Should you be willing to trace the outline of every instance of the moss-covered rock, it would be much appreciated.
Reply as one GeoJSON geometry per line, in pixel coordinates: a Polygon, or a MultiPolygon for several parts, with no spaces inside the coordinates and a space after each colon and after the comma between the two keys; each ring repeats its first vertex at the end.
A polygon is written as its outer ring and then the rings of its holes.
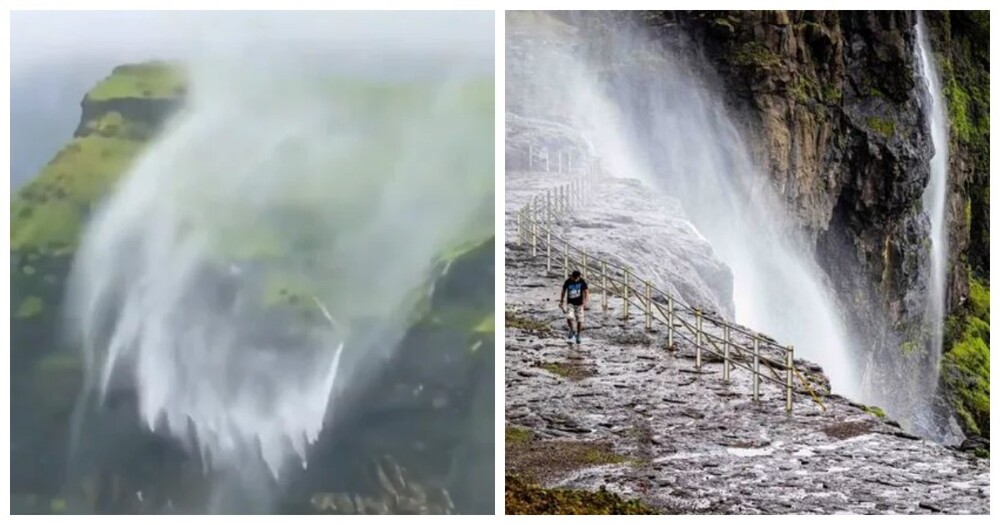
{"type": "Polygon", "coordinates": [[[967,434],[989,437],[990,407],[989,288],[974,277],[970,283],[970,297],[964,308],[948,320],[942,368],[942,382],[946,397],[959,415],[960,423],[967,434]]]}
{"type": "Polygon", "coordinates": [[[596,492],[583,490],[549,489],[530,483],[515,475],[506,474],[505,479],[505,514],[526,514],[531,515],[554,514],[659,514],[655,509],[637,500],[626,500],[602,487],[596,492]]]}
{"type": "Polygon", "coordinates": [[[29,296],[23,300],[17,309],[14,316],[17,319],[29,319],[37,316],[41,314],[43,309],[43,302],[42,298],[35,296],[29,296]]]}

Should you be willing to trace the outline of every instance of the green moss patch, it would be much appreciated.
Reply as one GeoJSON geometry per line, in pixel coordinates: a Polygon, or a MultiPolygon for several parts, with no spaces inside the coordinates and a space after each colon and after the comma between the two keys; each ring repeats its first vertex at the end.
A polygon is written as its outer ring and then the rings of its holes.
{"type": "Polygon", "coordinates": [[[876,117],[870,117],[867,121],[868,126],[877,133],[887,138],[893,136],[895,132],[895,124],[893,121],[876,117]]]}
{"type": "Polygon", "coordinates": [[[576,381],[586,378],[591,377],[595,375],[595,371],[590,367],[581,363],[564,361],[565,362],[556,362],[538,363],[537,366],[554,374],[576,381]]]}
{"type": "Polygon", "coordinates": [[[91,101],[102,101],[125,98],[175,98],[183,93],[186,81],[183,71],[178,65],[164,62],[151,62],[120,66],[114,69],[111,75],[98,84],[86,97],[91,101]]]}
{"type": "Polygon", "coordinates": [[[75,139],[44,167],[40,175],[16,193],[11,203],[11,250],[36,249],[41,252],[65,253],[72,250],[78,240],[83,225],[93,204],[108,193],[126,170],[142,147],[141,143],[120,138],[91,135],[75,139]]]}
{"type": "Polygon", "coordinates": [[[532,334],[541,335],[546,335],[553,332],[552,328],[547,324],[543,322],[535,320],[519,314],[511,310],[505,310],[505,328],[522,330],[532,334]]]}
{"type": "Polygon", "coordinates": [[[602,487],[597,491],[566,489],[548,489],[529,482],[517,476],[508,474],[505,477],[505,514],[550,515],[556,514],[569,515],[624,515],[659,514],[655,509],[637,500],[626,500],[602,487]]]}
{"type": "Polygon", "coordinates": [[[35,296],[29,296],[22,301],[15,314],[15,319],[28,319],[36,317],[42,313],[44,304],[42,298],[35,296]]]}
{"type": "Polygon", "coordinates": [[[533,439],[534,433],[530,430],[519,427],[509,425],[505,425],[505,444],[521,444],[526,443],[533,439]]]}
{"type": "Polygon", "coordinates": [[[609,465],[629,464],[634,465],[641,464],[639,460],[616,453],[612,444],[605,441],[584,441],[553,439],[543,439],[530,430],[508,426],[505,431],[505,463],[508,471],[519,475],[533,481],[542,482],[561,477],[570,472],[581,469],[609,465]]]}
{"type": "Polygon", "coordinates": [[[753,67],[761,69],[767,69],[778,66],[782,63],[781,57],[769,49],[761,43],[757,41],[752,41],[737,46],[733,53],[732,61],[735,65],[740,66],[753,67]]]}
{"type": "Polygon", "coordinates": [[[865,411],[879,418],[880,419],[884,419],[886,416],[884,410],[879,407],[875,406],[866,406],[865,411]]]}
{"type": "Polygon", "coordinates": [[[478,333],[495,333],[495,314],[492,312],[486,316],[474,327],[474,331],[478,333]]]}
{"type": "Polygon", "coordinates": [[[949,319],[945,341],[946,351],[943,357],[943,380],[951,403],[956,410],[962,424],[967,433],[989,437],[990,405],[989,290],[986,284],[973,277],[970,281],[970,297],[963,310],[949,319]]]}

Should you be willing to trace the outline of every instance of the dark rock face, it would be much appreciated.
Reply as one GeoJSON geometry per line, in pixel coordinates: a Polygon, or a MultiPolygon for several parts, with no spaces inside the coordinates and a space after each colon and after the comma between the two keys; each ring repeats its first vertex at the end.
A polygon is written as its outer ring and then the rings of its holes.
{"type": "MultiPolygon", "coordinates": [[[[85,98],[81,104],[82,114],[80,123],[74,133],[75,137],[85,136],[92,132],[87,123],[99,120],[103,116],[113,112],[120,114],[126,121],[150,130],[157,130],[183,105],[183,98],[120,98],[108,100],[95,101],[85,98]]],[[[147,140],[149,136],[129,137],[134,140],[147,140]]]]}
{"type": "MultiPolygon", "coordinates": [[[[925,86],[917,81],[915,12],[743,11],[644,13],[641,20],[659,38],[702,55],[723,86],[727,104],[736,115],[759,163],[766,168],[802,227],[814,239],[817,258],[835,286],[850,324],[866,343],[867,385],[872,397],[892,410],[906,410],[907,400],[937,380],[932,376],[909,382],[913,390],[902,394],[885,390],[937,367],[924,350],[926,335],[923,320],[929,264],[929,221],[921,215],[921,197],[929,176],[928,161],[933,154],[925,108],[929,103],[925,86]]],[[[969,291],[964,261],[988,269],[988,209],[988,143],[985,154],[953,137],[948,216],[950,235],[949,308],[957,308],[969,291]],[[987,184],[971,182],[975,171],[987,184]]],[[[968,52],[969,39],[989,37],[971,29],[976,15],[928,14],[936,41],[932,47],[957,63],[986,63],[988,85],[988,54],[968,52]]],[[[973,75],[966,66],[962,81],[973,75]]],[[[982,109],[971,103],[970,111],[982,109]]]]}

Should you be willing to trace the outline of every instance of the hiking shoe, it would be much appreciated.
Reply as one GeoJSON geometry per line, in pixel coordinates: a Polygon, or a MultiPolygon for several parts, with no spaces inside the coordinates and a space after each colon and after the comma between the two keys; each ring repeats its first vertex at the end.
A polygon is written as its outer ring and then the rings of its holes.
{"type": "Polygon", "coordinates": [[[579,333],[578,332],[575,336],[575,341],[578,346],[581,342],[581,338],[579,333]]]}
{"type": "Polygon", "coordinates": [[[576,335],[574,331],[572,330],[568,330],[567,336],[567,340],[572,341],[576,335]]]}

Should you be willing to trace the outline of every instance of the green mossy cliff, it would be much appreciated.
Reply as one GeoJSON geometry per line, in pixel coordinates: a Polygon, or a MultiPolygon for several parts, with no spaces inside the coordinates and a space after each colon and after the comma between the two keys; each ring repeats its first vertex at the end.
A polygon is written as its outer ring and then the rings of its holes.
{"type": "Polygon", "coordinates": [[[951,314],[947,320],[941,378],[942,394],[954,408],[967,435],[989,438],[989,363],[990,359],[989,336],[989,142],[990,136],[989,11],[933,11],[924,14],[931,31],[932,46],[939,69],[949,117],[949,195],[947,204],[952,271],[949,280],[948,298],[951,314]]]}
{"type": "MultiPolygon", "coordinates": [[[[71,261],[84,227],[93,209],[109,194],[143,148],[182,101],[183,90],[178,87],[184,75],[176,65],[158,62],[117,67],[81,101],[81,120],[71,140],[42,168],[41,172],[11,197],[11,325],[12,493],[51,494],[58,490],[68,442],[69,419],[82,384],[82,365],[79,353],[62,338],[62,307],[71,261]]],[[[45,496],[33,498],[45,507],[45,496]]]]}

